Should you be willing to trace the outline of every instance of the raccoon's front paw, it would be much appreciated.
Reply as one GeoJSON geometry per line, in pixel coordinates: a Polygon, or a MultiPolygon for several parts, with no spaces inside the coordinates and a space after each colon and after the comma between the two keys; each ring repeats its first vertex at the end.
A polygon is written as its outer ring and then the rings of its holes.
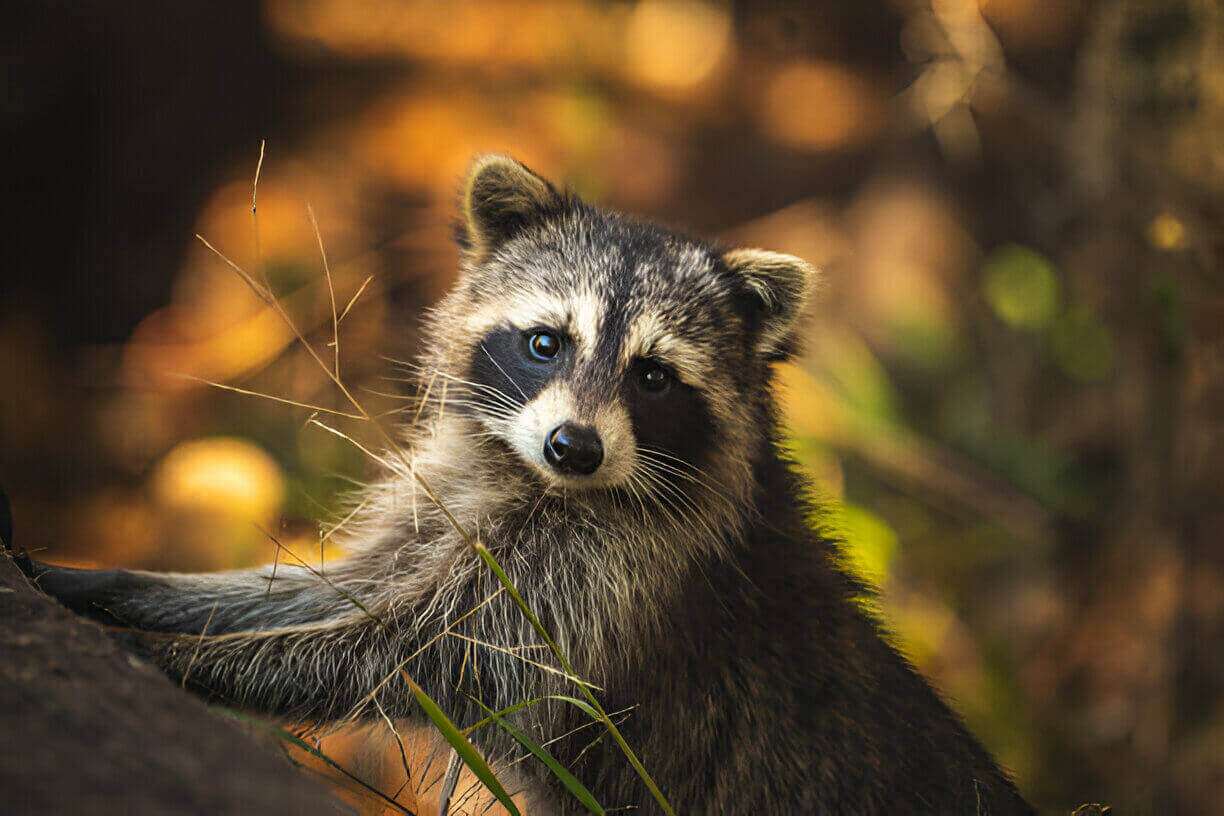
{"type": "Polygon", "coordinates": [[[10,502],[2,487],[0,487],[0,545],[7,549],[11,549],[12,543],[12,528],[13,528],[10,502]]]}
{"type": "Polygon", "coordinates": [[[0,551],[7,555],[20,570],[28,577],[33,578],[39,564],[31,559],[24,550],[18,551],[13,544],[13,525],[10,502],[4,491],[0,487],[0,551]]]}
{"type": "Polygon", "coordinates": [[[123,623],[105,607],[107,602],[117,597],[128,579],[128,573],[122,570],[87,570],[62,567],[33,560],[25,550],[18,550],[13,543],[13,526],[10,501],[0,488],[0,547],[33,584],[68,608],[106,623],[123,623]]]}
{"type": "Polygon", "coordinates": [[[125,596],[124,589],[131,581],[130,572],[120,569],[95,570],[68,568],[33,561],[34,573],[30,576],[35,585],[73,611],[109,625],[127,625],[125,621],[113,612],[110,607],[125,596]]]}

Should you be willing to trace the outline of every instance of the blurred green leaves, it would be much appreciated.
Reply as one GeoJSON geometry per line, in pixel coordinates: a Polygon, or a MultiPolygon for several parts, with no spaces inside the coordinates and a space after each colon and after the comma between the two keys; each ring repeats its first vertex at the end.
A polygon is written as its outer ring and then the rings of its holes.
{"type": "Polygon", "coordinates": [[[863,507],[846,501],[840,508],[839,525],[847,539],[843,551],[847,567],[858,577],[877,587],[883,585],[889,576],[892,563],[898,552],[898,535],[884,519],[863,507]]]}
{"type": "Polygon", "coordinates": [[[836,393],[855,412],[867,421],[878,421],[892,424],[900,420],[897,395],[888,371],[860,336],[848,331],[826,332],[814,343],[825,375],[836,393]]]}
{"type": "Polygon", "coordinates": [[[987,258],[983,270],[984,295],[995,313],[1008,325],[1018,329],[1038,330],[1049,325],[1058,312],[1061,296],[1060,282],[1051,262],[1043,256],[1028,248],[1013,244],[1002,247],[987,258]]]}
{"type": "Polygon", "coordinates": [[[1090,306],[1063,297],[1060,277],[1053,263],[1043,255],[1027,247],[1009,243],[987,257],[982,270],[983,295],[996,315],[1012,328],[1040,333],[1046,341],[1049,357],[1061,372],[1072,379],[1085,382],[1099,381],[1107,377],[1113,367],[1114,349],[1112,334],[1090,306]]]}
{"type": "Polygon", "coordinates": [[[1112,335],[1093,310],[1083,305],[1075,305],[1058,318],[1050,333],[1050,353],[1055,363],[1065,374],[1074,379],[1084,381],[1098,381],[1104,379],[1112,369],[1114,356],[1112,335]]]}

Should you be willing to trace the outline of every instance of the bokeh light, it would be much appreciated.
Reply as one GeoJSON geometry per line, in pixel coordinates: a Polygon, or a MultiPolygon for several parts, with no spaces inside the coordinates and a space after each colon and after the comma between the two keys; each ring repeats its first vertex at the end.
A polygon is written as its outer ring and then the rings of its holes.
{"type": "MultiPolygon", "coordinates": [[[[1095,797],[1126,813],[1207,813],[1218,807],[1223,750],[1224,624],[1220,461],[1224,461],[1224,303],[1219,208],[1224,182],[1224,17],[1212,2],[957,0],[754,4],[695,0],[475,0],[447,5],[414,0],[266,0],[253,12],[183,25],[173,4],[115,4],[97,18],[48,9],[8,19],[19,55],[0,124],[23,139],[4,159],[26,234],[11,242],[0,306],[0,472],[25,540],[64,564],[185,570],[239,568],[272,561],[281,545],[313,560],[340,555],[319,533],[344,519],[349,495],[379,471],[355,445],[317,423],[377,447],[323,373],[274,311],[197,234],[277,296],[301,333],[333,361],[333,299],[338,306],[340,372],[375,413],[402,408],[389,358],[412,358],[421,313],[454,282],[459,258],[452,238],[459,179],[475,152],[505,151],[586,198],[732,245],[792,252],[821,267],[819,291],[804,321],[802,354],[777,371],[786,445],[847,539],[846,564],[881,588],[876,609],[900,647],[955,703],[1032,799],[1054,813],[1095,797]]],[[[397,747],[385,731],[329,734],[324,747],[392,792],[404,782],[397,747]]],[[[432,812],[431,793],[420,794],[415,813],[432,812]]]]}

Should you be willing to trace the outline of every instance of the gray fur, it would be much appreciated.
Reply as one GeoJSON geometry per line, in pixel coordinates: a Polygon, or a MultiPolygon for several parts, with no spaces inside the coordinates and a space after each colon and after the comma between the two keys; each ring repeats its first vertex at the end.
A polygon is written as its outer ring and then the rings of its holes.
{"type": "MultiPolygon", "coordinates": [[[[483,716],[468,693],[495,709],[547,694],[574,695],[579,680],[599,687],[608,711],[633,707],[622,730],[679,813],[1030,813],[1012,785],[935,694],[889,646],[856,601],[862,589],[836,567],[836,544],[811,531],[801,487],[775,448],[771,361],[787,356],[813,271],[799,259],[753,250],[732,253],[592,208],[562,193],[509,158],[483,157],[465,187],[466,247],[461,279],[425,323],[426,348],[411,373],[421,405],[417,420],[401,431],[408,464],[387,453],[388,474],[358,498],[364,505],[345,530],[348,559],[327,566],[326,579],[282,564],[269,592],[269,569],[197,576],[120,573],[102,578],[43,567],[43,585],[79,610],[105,612],[136,630],[131,642],[176,678],[232,704],[317,722],[378,716],[374,701],[393,718],[420,716],[397,671],[402,667],[462,725],[483,716]],[[574,364],[530,402],[513,385],[472,382],[469,364],[485,331],[543,315],[574,332],[574,364]],[[708,419],[709,443],[694,460],[639,445],[640,417],[627,426],[626,373],[643,354],[666,361],[708,419]],[[609,464],[587,484],[549,474],[533,459],[535,424],[555,421],[550,411],[570,412],[604,433],[609,464]],[[421,476],[451,514],[493,552],[576,668],[580,678],[563,677],[527,622],[443,513],[427,499],[415,476],[421,476]]],[[[656,813],[656,806],[620,751],[606,738],[584,752],[593,728],[551,746],[606,806],[656,813]]],[[[548,702],[523,710],[514,720],[543,743],[584,723],[586,716],[565,703],[548,702]]],[[[516,765],[537,814],[584,812],[537,762],[516,765]]],[[[520,753],[500,729],[485,728],[474,739],[490,758],[520,753]]],[[[666,432],[675,416],[647,417],[666,432]]],[[[693,431],[682,416],[675,435],[693,431]]]]}

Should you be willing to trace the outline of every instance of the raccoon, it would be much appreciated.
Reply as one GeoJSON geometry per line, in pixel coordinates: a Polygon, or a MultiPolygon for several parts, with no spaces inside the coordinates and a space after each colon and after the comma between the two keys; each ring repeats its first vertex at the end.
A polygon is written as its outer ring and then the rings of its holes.
{"type": "MultiPolygon", "coordinates": [[[[620,730],[678,814],[1031,814],[1004,771],[889,642],[861,602],[865,588],[839,567],[838,541],[815,530],[805,487],[779,446],[772,367],[795,352],[796,325],[817,273],[799,258],[757,249],[724,249],[590,206],[506,156],[476,159],[462,195],[461,272],[456,286],[424,320],[415,378],[421,398],[414,420],[401,430],[406,460],[386,455],[386,476],[363,492],[343,545],[349,556],[318,573],[291,565],[202,575],[69,569],[23,560],[42,588],[76,611],[127,629],[119,636],[188,688],[236,706],[311,723],[374,717],[419,718],[421,713],[398,671],[403,669],[460,725],[525,700],[575,694],[575,681],[590,683],[609,712],[626,712],[620,730]],[[573,666],[577,679],[551,665],[531,624],[497,583],[459,529],[485,544],[573,666]]],[[[605,807],[662,812],[619,747],[593,733],[586,713],[562,700],[548,699],[508,715],[587,785],[605,807]]],[[[587,812],[539,762],[514,766],[532,815],[587,812]]],[[[494,726],[471,734],[486,757],[507,756],[518,746],[494,726]]]]}

